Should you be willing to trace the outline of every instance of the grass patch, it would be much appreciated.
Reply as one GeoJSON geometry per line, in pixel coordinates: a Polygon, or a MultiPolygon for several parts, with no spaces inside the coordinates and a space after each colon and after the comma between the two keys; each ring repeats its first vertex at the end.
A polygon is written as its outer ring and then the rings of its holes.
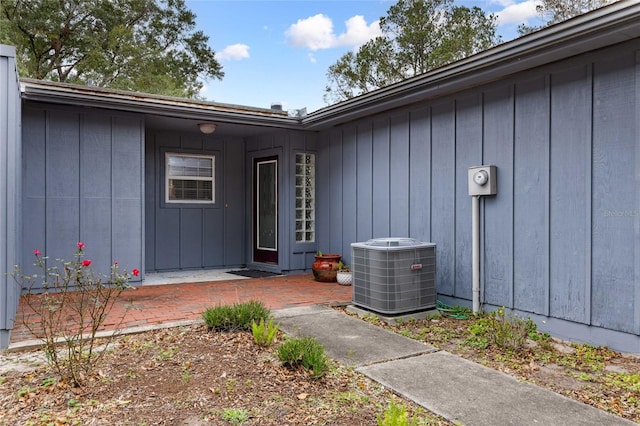
{"type": "Polygon", "coordinates": [[[209,308],[201,315],[209,331],[251,331],[253,322],[270,319],[271,314],[270,310],[260,301],[251,301],[247,302],[230,305],[225,305],[209,308]]]}
{"type": "Polygon", "coordinates": [[[279,346],[277,353],[279,359],[286,365],[293,368],[302,367],[309,372],[313,378],[320,378],[329,370],[329,363],[324,351],[324,347],[312,337],[302,337],[289,339],[279,346]]]}

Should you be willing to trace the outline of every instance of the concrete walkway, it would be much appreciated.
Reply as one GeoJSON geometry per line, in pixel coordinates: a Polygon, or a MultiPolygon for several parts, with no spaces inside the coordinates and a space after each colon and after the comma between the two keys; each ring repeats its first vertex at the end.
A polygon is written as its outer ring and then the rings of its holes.
{"type": "Polygon", "coordinates": [[[274,312],[282,330],[291,335],[315,337],[324,346],[329,357],[354,368],[365,375],[433,412],[459,424],[484,426],[507,425],[545,425],[572,426],[633,425],[634,423],[528,383],[520,382],[508,375],[480,365],[422,343],[404,337],[323,306],[310,306],[285,309],[274,312]]]}

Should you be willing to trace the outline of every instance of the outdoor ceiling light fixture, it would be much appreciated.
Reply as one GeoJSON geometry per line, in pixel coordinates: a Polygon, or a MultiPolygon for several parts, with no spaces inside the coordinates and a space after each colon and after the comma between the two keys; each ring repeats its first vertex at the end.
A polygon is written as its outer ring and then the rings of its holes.
{"type": "Polygon", "coordinates": [[[212,134],[216,129],[217,125],[213,123],[210,123],[207,122],[203,123],[199,123],[198,126],[200,131],[204,134],[212,134]]]}

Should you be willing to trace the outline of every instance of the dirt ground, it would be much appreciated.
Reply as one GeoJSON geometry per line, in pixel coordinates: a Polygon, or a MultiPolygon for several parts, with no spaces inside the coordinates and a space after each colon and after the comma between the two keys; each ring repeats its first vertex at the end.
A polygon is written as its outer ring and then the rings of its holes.
{"type": "Polygon", "coordinates": [[[3,353],[0,381],[0,425],[58,425],[63,424],[96,425],[220,425],[233,424],[264,425],[377,425],[376,416],[383,413],[391,400],[401,403],[424,424],[445,425],[451,424],[417,406],[394,395],[378,384],[351,370],[335,365],[329,374],[314,381],[306,371],[288,369],[277,360],[274,349],[265,349],[256,345],[250,333],[235,333],[207,332],[203,324],[119,337],[103,359],[94,376],[87,379],[85,387],[77,388],[57,379],[53,371],[43,363],[42,353],[3,353]]]}
{"type": "MultiPolygon", "coordinates": [[[[396,395],[354,371],[334,364],[330,374],[314,381],[306,371],[288,369],[277,360],[274,348],[266,349],[255,344],[250,333],[207,332],[204,324],[176,328],[118,337],[107,352],[94,376],[87,378],[85,386],[78,388],[58,379],[54,371],[46,365],[41,351],[0,354],[0,425],[28,424],[37,425],[79,424],[84,425],[214,425],[240,424],[256,425],[374,425],[391,400],[401,404],[424,425],[451,425],[447,421],[396,395]]],[[[371,315],[367,321],[406,336],[424,341],[439,348],[636,422],[640,422],[640,357],[620,354],[603,347],[569,344],[548,338],[528,341],[522,351],[504,350],[490,345],[481,349],[470,332],[478,319],[432,318],[390,326],[371,315]]]]}

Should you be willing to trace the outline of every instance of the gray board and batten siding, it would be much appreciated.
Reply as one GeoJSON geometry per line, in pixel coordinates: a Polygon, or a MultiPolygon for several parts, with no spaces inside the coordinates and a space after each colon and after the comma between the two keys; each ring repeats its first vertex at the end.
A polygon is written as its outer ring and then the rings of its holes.
{"type": "Polygon", "coordinates": [[[484,164],[498,166],[498,195],[481,199],[482,299],[489,308],[503,306],[535,319],[541,327],[558,336],[604,344],[626,351],[640,352],[640,44],[639,38],[627,42],[512,75],[498,81],[438,97],[321,131],[318,142],[318,208],[320,247],[348,254],[351,242],[381,237],[410,237],[437,244],[437,290],[441,299],[451,304],[467,304],[471,299],[471,199],[467,191],[467,167],[484,164]]]}
{"type": "Polygon", "coordinates": [[[15,48],[8,46],[0,45],[0,348],[5,348],[9,345],[10,331],[13,327],[16,312],[21,292],[20,286],[11,275],[20,258],[20,240],[18,232],[21,220],[20,212],[21,201],[20,196],[22,171],[20,167],[21,161],[21,107],[15,48]]]}
{"type": "Polygon", "coordinates": [[[240,138],[222,138],[215,135],[204,135],[196,131],[190,133],[173,131],[166,129],[149,128],[147,132],[145,161],[146,165],[146,199],[145,206],[146,271],[182,270],[227,267],[242,267],[246,262],[244,256],[244,216],[245,212],[244,187],[244,141],[240,138]],[[178,203],[172,204],[165,202],[166,168],[166,153],[209,155],[214,157],[215,178],[214,183],[215,201],[211,204],[178,203]]]}
{"type": "Polygon", "coordinates": [[[144,147],[144,121],[139,115],[103,110],[34,103],[23,104],[23,195],[22,268],[28,275],[37,272],[33,266],[33,250],[37,248],[48,257],[48,267],[58,259],[72,259],[78,241],[85,242],[85,258],[91,260],[94,271],[103,274],[109,274],[111,262],[118,261],[120,270],[130,271],[134,268],[144,271],[143,243],[144,239],[143,219],[144,179],[143,151],[144,147]]]}

